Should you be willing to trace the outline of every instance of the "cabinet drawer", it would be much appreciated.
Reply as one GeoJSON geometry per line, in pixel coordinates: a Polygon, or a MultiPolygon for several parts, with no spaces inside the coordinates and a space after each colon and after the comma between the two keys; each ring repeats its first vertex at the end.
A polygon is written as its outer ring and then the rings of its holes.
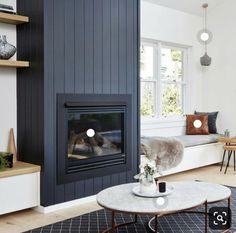
{"type": "Polygon", "coordinates": [[[0,201],[1,199],[0,208],[0,214],[3,214],[12,212],[28,208],[34,207],[39,205],[40,194],[39,183],[40,179],[39,172],[34,173],[26,174],[14,176],[4,178],[0,178],[0,201]]]}

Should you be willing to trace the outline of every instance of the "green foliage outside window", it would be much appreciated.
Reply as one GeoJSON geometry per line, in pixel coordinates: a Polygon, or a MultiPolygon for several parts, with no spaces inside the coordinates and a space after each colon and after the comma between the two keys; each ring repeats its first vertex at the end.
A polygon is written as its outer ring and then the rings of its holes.
{"type": "Polygon", "coordinates": [[[177,85],[168,85],[164,90],[162,97],[162,115],[164,116],[177,115],[181,115],[182,113],[182,107],[180,101],[181,98],[180,93],[180,87],[177,85]]]}
{"type": "Polygon", "coordinates": [[[150,116],[154,115],[154,105],[153,96],[153,92],[149,85],[142,85],[142,88],[141,109],[140,109],[142,117],[143,116],[150,116]]]}

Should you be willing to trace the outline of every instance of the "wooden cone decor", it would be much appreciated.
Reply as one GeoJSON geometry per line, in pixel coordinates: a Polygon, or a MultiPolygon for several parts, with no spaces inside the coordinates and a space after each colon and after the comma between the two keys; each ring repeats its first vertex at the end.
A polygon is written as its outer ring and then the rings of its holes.
{"type": "Polygon", "coordinates": [[[11,128],[10,131],[9,136],[8,147],[7,149],[9,153],[10,151],[13,155],[13,162],[16,162],[17,160],[17,154],[15,142],[14,133],[13,128],[11,128]]]}

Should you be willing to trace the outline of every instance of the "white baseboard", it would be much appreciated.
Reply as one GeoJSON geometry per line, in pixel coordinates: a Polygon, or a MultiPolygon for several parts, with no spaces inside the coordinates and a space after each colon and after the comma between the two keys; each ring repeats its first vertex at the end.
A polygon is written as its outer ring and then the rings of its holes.
{"type": "Polygon", "coordinates": [[[75,207],[73,206],[78,205],[86,204],[91,202],[96,201],[96,195],[92,195],[94,196],[91,196],[74,200],[58,204],[45,207],[43,206],[39,206],[34,208],[35,211],[45,214],[57,211],[63,209],[71,207],[75,207]]]}

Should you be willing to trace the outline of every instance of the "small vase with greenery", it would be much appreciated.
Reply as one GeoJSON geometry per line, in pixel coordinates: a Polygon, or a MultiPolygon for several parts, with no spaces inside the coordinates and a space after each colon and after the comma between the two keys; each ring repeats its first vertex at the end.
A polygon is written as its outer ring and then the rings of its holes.
{"type": "Polygon", "coordinates": [[[9,167],[10,163],[8,159],[8,158],[11,154],[7,152],[0,152],[0,171],[2,171],[9,167]]]}
{"type": "Polygon", "coordinates": [[[139,167],[140,169],[140,173],[134,176],[135,179],[139,179],[140,183],[140,191],[141,193],[150,194],[156,192],[157,189],[155,179],[160,173],[157,169],[156,164],[154,160],[144,159],[140,165],[139,167]]]}

